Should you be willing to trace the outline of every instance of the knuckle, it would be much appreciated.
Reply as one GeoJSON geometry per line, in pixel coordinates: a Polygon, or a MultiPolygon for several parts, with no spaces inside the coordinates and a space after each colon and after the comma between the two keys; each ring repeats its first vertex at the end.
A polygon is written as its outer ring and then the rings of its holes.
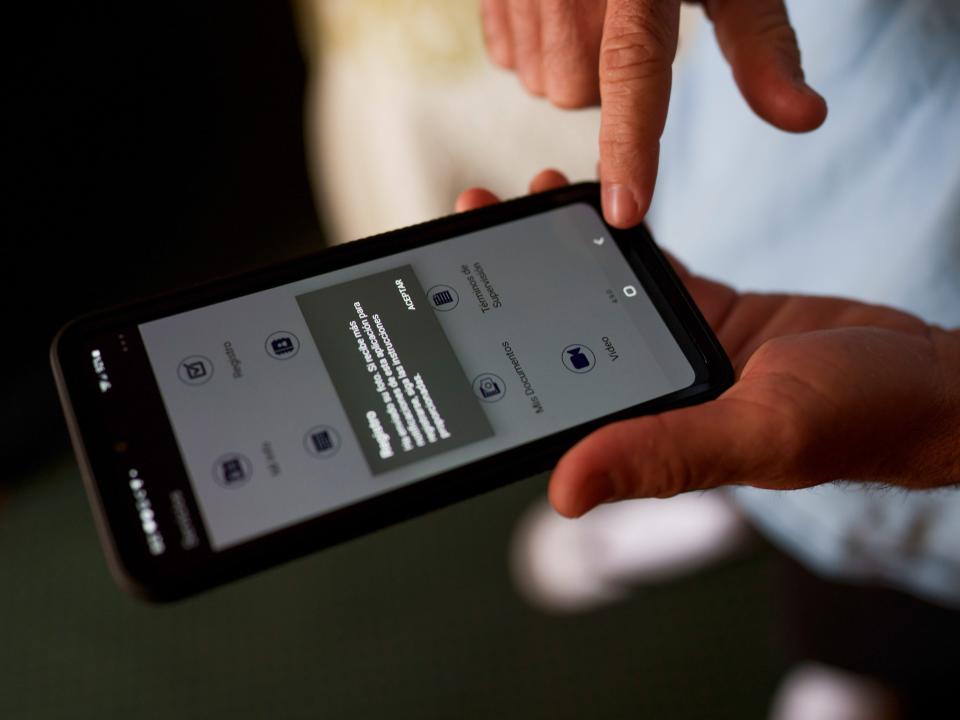
{"type": "Polygon", "coordinates": [[[599,141],[599,148],[600,156],[603,160],[605,169],[618,169],[630,171],[642,165],[641,149],[637,143],[637,137],[638,121],[632,117],[624,117],[611,123],[604,123],[599,141]]]}
{"type": "Polygon", "coordinates": [[[777,457],[772,465],[779,480],[795,479],[806,474],[810,469],[811,460],[815,457],[815,449],[818,445],[816,429],[801,413],[787,412],[782,423],[771,425],[768,430],[768,447],[777,448],[777,457]]]}
{"type": "Polygon", "coordinates": [[[773,6],[756,9],[750,32],[737,37],[730,38],[731,54],[735,57],[749,48],[765,47],[779,56],[788,60],[793,63],[799,64],[801,58],[796,33],[781,7],[773,6]]]}
{"type": "Polygon", "coordinates": [[[587,107],[596,103],[598,97],[597,92],[596,81],[585,78],[574,78],[558,81],[551,78],[549,84],[547,95],[554,105],[561,108],[572,109],[587,107]]]}
{"type": "Polygon", "coordinates": [[[659,486],[654,489],[653,497],[666,498],[675,496],[698,488],[702,485],[696,481],[702,478],[695,478],[689,465],[682,454],[669,457],[660,480],[659,486]]]}
{"type": "Polygon", "coordinates": [[[743,441],[744,445],[737,454],[744,460],[735,470],[737,476],[734,480],[779,487],[791,487],[803,484],[798,481],[808,474],[809,459],[816,444],[812,427],[804,418],[788,410],[771,419],[762,426],[753,428],[751,433],[743,441]]]}
{"type": "Polygon", "coordinates": [[[781,6],[774,4],[768,4],[755,10],[754,26],[756,36],[778,42],[785,42],[796,46],[796,35],[781,6]]]}
{"type": "MultiPolygon", "coordinates": [[[[768,475],[771,481],[793,485],[818,474],[818,468],[831,458],[823,458],[824,448],[830,447],[830,437],[835,428],[831,422],[825,422],[832,414],[832,401],[809,381],[788,372],[780,371],[771,375],[764,402],[766,422],[753,425],[754,443],[766,451],[757,456],[758,465],[754,470],[759,475],[768,475]]],[[[790,344],[773,340],[760,345],[749,362],[782,367],[791,360],[792,350],[790,344]]]]}
{"type": "Polygon", "coordinates": [[[666,49],[657,41],[653,41],[647,36],[639,34],[615,38],[605,41],[601,47],[599,68],[600,82],[604,85],[617,85],[628,82],[649,79],[669,71],[671,59],[666,49]]]}
{"type": "Polygon", "coordinates": [[[675,51],[675,41],[669,23],[651,11],[638,8],[627,18],[616,24],[624,29],[606,30],[600,49],[600,78],[602,83],[618,83],[649,78],[669,71],[675,51]]]}
{"type": "Polygon", "coordinates": [[[630,460],[622,464],[623,472],[615,474],[614,483],[619,497],[647,497],[668,498],[701,487],[704,479],[698,477],[689,461],[688,455],[680,450],[666,422],[661,416],[655,415],[639,419],[632,432],[637,442],[632,449],[630,460]]]}
{"type": "Polygon", "coordinates": [[[544,97],[544,92],[539,73],[527,70],[519,73],[522,84],[528,93],[540,97],[544,97]]]}
{"type": "Polygon", "coordinates": [[[801,60],[799,46],[795,32],[788,23],[782,21],[776,26],[771,25],[765,28],[759,33],[759,37],[778,55],[792,62],[799,64],[801,60]]]}
{"type": "Polygon", "coordinates": [[[504,42],[499,41],[493,42],[487,41],[486,50],[491,61],[501,68],[509,70],[514,68],[513,56],[510,47],[504,42]]]}
{"type": "Polygon", "coordinates": [[[499,66],[509,69],[512,65],[512,53],[510,43],[510,36],[503,23],[503,16],[506,11],[505,7],[496,4],[496,0],[484,0],[481,4],[481,22],[482,34],[486,51],[491,60],[499,66]]]}

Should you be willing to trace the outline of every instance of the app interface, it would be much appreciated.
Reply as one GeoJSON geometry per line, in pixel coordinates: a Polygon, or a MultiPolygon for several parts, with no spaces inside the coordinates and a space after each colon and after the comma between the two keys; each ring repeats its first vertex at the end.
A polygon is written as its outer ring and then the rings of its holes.
{"type": "Polygon", "coordinates": [[[218,550],[689,386],[695,380],[693,370],[595,210],[586,204],[576,204],[140,325],[140,329],[213,549],[218,550]]]}

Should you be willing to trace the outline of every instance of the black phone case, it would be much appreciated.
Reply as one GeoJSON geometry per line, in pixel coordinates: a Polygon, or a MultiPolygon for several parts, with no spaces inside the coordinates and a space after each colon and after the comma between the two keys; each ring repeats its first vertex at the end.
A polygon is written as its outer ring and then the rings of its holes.
{"type": "MultiPolygon", "coordinates": [[[[161,497],[179,488],[190,511],[200,518],[156,383],[147,368],[136,379],[144,387],[136,398],[115,399],[116,406],[106,407],[89,375],[90,339],[153,319],[410,249],[568,204],[585,202],[600,210],[598,184],[582,183],[482,208],[335,247],[301,259],[234,278],[224,279],[172,295],[151,299],[76,320],[60,330],[51,349],[53,370],[74,446],[101,537],[115,579],[132,594],[158,602],[177,599],[550,469],[568,447],[591,431],[614,420],[667,410],[713,399],[730,386],[735,376],[727,356],[664,255],[660,252],[644,226],[624,231],[608,228],[695,369],[697,378],[690,387],[451,471],[445,472],[216,552],[212,550],[198,521],[198,547],[182,552],[174,548],[160,556],[150,555],[126,473],[127,458],[117,449],[119,426],[125,437],[141,428],[152,444],[146,456],[161,497]]],[[[150,508],[159,523],[174,522],[169,509],[159,505],[150,508]]]]}

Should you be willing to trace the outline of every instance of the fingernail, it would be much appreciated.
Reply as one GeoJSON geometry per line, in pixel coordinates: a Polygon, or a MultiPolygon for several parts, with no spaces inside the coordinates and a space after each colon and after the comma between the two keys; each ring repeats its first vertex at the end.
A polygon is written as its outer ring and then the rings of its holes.
{"type": "Polygon", "coordinates": [[[603,201],[605,214],[613,226],[628,227],[636,224],[640,219],[638,215],[638,206],[632,192],[628,187],[618,184],[605,186],[603,201]]]}
{"type": "Polygon", "coordinates": [[[603,503],[611,501],[615,498],[615,487],[611,478],[605,475],[593,477],[586,483],[578,504],[577,517],[581,516],[603,503]]]}

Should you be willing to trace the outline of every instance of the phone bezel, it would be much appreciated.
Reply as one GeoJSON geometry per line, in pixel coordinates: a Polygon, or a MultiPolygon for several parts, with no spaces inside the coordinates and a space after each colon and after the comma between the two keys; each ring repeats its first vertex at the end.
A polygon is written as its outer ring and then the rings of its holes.
{"type": "MultiPolygon", "coordinates": [[[[118,457],[114,445],[118,441],[89,375],[89,340],[93,337],[162,317],[436,242],[565,205],[586,202],[602,214],[597,183],[580,183],[420,224],[324,250],[310,256],[235,277],[217,280],[191,289],[91,315],[71,322],[58,333],[51,350],[52,363],[73,443],[111,568],[118,582],[134,595],[157,601],[177,599],[416,516],[549,469],[571,445],[591,431],[614,420],[648,414],[713,399],[731,385],[734,375],[729,359],[674,271],[643,225],[624,231],[607,226],[611,234],[694,368],[696,380],[687,388],[498,454],[266,534],[219,551],[213,551],[199,522],[200,547],[159,557],[150,556],[141,526],[134,520],[128,484],[117,480],[125,459],[118,457]]],[[[179,477],[151,481],[169,488],[188,479],[154,377],[149,371],[139,381],[137,397],[120,397],[127,410],[163,414],[141,422],[154,424],[159,452],[174,450],[175,459],[158,454],[152,467],[175,475],[179,464],[179,477]]],[[[189,508],[196,514],[196,504],[187,481],[189,508]]]]}

